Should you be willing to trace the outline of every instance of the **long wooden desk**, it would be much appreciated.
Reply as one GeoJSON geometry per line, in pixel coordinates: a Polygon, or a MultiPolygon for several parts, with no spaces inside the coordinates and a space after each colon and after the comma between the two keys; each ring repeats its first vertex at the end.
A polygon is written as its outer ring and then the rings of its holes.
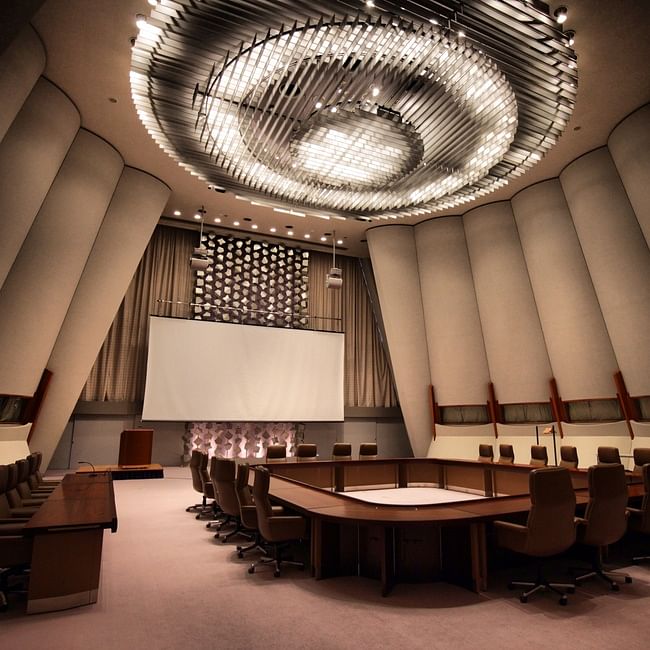
{"type": "MultiPolygon", "coordinates": [[[[528,480],[532,466],[488,464],[463,460],[415,458],[353,461],[298,461],[291,459],[263,463],[272,473],[270,494],[275,500],[309,518],[311,522],[311,563],[313,575],[318,579],[333,576],[359,574],[380,579],[382,594],[387,595],[396,581],[431,581],[441,579],[465,585],[478,592],[486,590],[488,581],[486,523],[527,512],[530,507],[528,480]],[[407,487],[414,484],[469,491],[486,495],[485,499],[421,506],[381,505],[359,501],[345,494],[344,489],[351,486],[407,487]]],[[[571,470],[578,505],[588,501],[586,470],[571,470]]],[[[642,487],[637,484],[631,487],[631,494],[639,493],[642,487]]]]}
{"type": "Polygon", "coordinates": [[[33,549],[27,608],[27,613],[37,613],[60,610],[97,602],[100,574],[103,536],[104,529],[117,530],[117,518],[111,474],[68,474],[26,525],[25,533],[33,537],[33,549]]]}

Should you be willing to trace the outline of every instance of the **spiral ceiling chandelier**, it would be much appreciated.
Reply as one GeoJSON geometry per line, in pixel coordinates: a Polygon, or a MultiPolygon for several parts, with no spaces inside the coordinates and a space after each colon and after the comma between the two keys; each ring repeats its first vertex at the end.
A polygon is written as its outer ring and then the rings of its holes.
{"type": "Polygon", "coordinates": [[[222,0],[160,0],[144,21],[133,49],[131,77],[132,95],[140,118],[156,142],[183,167],[215,187],[270,206],[297,208],[314,215],[382,219],[430,213],[465,203],[496,190],[539,160],[561,135],[574,107],[577,83],[576,59],[566,36],[541,2],[524,0],[444,0],[412,2],[327,2],[222,0]]]}

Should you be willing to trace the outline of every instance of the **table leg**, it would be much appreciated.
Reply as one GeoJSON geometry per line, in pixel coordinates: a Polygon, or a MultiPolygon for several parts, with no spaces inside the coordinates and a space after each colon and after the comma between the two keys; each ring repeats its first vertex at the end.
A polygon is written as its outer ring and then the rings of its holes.
{"type": "Polygon", "coordinates": [[[386,526],[383,530],[381,537],[381,595],[384,597],[388,595],[392,589],[395,580],[394,573],[394,528],[386,526]]]}
{"type": "Polygon", "coordinates": [[[471,554],[472,576],[473,590],[478,593],[487,590],[487,560],[485,523],[471,523],[470,528],[471,554]]]}
{"type": "Polygon", "coordinates": [[[319,517],[311,517],[311,568],[312,576],[318,580],[322,579],[322,523],[319,517]]]}

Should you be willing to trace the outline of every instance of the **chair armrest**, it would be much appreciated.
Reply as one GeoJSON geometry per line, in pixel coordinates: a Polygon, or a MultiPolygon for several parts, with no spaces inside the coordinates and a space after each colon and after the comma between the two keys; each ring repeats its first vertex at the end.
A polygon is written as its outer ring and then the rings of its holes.
{"type": "Polygon", "coordinates": [[[302,516],[275,516],[271,517],[267,520],[267,524],[271,531],[274,539],[266,541],[285,541],[301,538],[305,536],[306,528],[306,521],[302,516]]]}
{"type": "Polygon", "coordinates": [[[528,528],[522,525],[510,522],[502,521],[495,521],[494,524],[498,545],[514,551],[523,552],[525,548],[526,541],[528,533],[528,528]]]}

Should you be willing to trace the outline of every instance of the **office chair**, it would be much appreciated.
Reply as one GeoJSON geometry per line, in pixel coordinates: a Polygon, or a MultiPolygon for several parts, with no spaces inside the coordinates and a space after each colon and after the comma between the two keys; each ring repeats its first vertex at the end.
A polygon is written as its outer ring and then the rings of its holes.
{"type": "Polygon", "coordinates": [[[291,561],[282,557],[282,553],[291,541],[299,540],[305,537],[306,529],[306,520],[300,516],[274,515],[269,498],[270,475],[266,468],[255,468],[253,495],[256,509],[259,531],[268,546],[269,557],[263,558],[252,564],[247,571],[253,574],[257,566],[267,564],[274,564],[274,576],[279,578],[281,571],[281,566],[285,564],[291,564],[304,569],[304,563],[291,561]]]}
{"type": "Polygon", "coordinates": [[[369,459],[376,459],[378,454],[377,443],[361,443],[359,449],[359,460],[369,459]]]}
{"type": "Polygon", "coordinates": [[[548,460],[547,447],[540,445],[531,445],[531,455],[530,466],[545,467],[548,465],[548,460]]]}
{"type": "Polygon", "coordinates": [[[7,491],[9,487],[9,466],[5,465],[0,465],[0,523],[8,525],[15,525],[21,522],[27,522],[32,515],[39,509],[36,507],[12,508],[7,497],[7,491]]]}
{"type": "Polygon", "coordinates": [[[317,456],[317,445],[309,443],[302,443],[297,445],[296,450],[296,457],[299,459],[315,459],[317,456]]]}
{"type": "Polygon", "coordinates": [[[351,460],[352,456],[352,445],[349,443],[341,442],[337,442],[333,444],[332,456],[332,460],[351,460]]]}
{"type": "Polygon", "coordinates": [[[55,487],[61,484],[61,480],[45,480],[41,474],[40,469],[42,462],[42,452],[37,451],[32,453],[36,458],[36,466],[34,474],[38,486],[43,487],[55,487]]]}
{"type": "Polygon", "coordinates": [[[17,481],[16,488],[22,500],[39,500],[42,502],[46,500],[53,491],[48,490],[42,491],[36,490],[32,491],[29,482],[29,463],[28,459],[20,459],[15,462],[17,469],[18,476],[17,481]]]}
{"type": "Polygon", "coordinates": [[[205,505],[200,512],[196,515],[196,519],[200,519],[207,516],[214,517],[218,515],[217,495],[216,488],[212,481],[208,471],[209,457],[208,453],[200,452],[201,456],[200,462],[198,470],[203,492],[205,505]],[[211,503],[207,504],[207,499],[212,499],[211,503]]]}
{"type": "Polygon", "coordinates": [[[7,597],[9,591],[15,590],[9,586],[9,578],[15,575],[19,575],[27,570],[31,562],[32,552],[32,539],[28,537],[18,536],[0,536],[0,611],[5,612],[8,606],[7,597]]]}
{"type": "Polygon", "coordinates": [[[31,491],[45,492],[47,491],[52,492],[61,482],[52,483],[52,484],[39,483],[37,476],[37,473],[40,463],[37,452],[34,452],[25,457],[28,462],[29,470],[28,480],[31,491]]]}
{"type": "Polygon", "coordinates": [[[628,583],[632,582],[631,578],[624,574],[607,573],[604,569],[602,559],[603,548],[621,539],[626,531],[628,514],[626,509],[628,496],[625,471],[622,464],[607,464],[589,466],[588,473],[589,501],[583,518],[577,519],[577,542],[592,547],[592,570],[575,578],[576,584],[595,575],[608,583],[613,591],[619,591],[619,586],[614,579],[618,574],[628,583]]]}
{"type": "MultiPolygon", "coordinates": [[[[629,517],[629,529],[646,535],[650,535],[650,464],[648,463],[642,467],[642,473],[644,485],[644,495],[640,509],[628,507],[627,510],[629,517]]],[[[632,558],[634,562],[650,560],[650,554],[643,556],[637,556],[632,558]]]]}
{"type": "MultiPolygon", "coordinates": [[[[246,531],[250,531],[254,535],[252,543],[246,546],[237,546],[237,553],[239,558],[243,558],[244,554],[252,550],[261,550],[266,556],[267,550],[264,545],[264,541],[259,531],[257,520],[257,514],[251,489],[249,485],[249,479],[250,469],[248,464],[240,464],[237,468],[237,475],[235,485],[240,511],[240,517],[242,524],[246,531]]],[[[283,514],[283,506],[272,506],[272,511],[274,516],[283,514]]]]}
{"type": "Polygon", "coordinates": [[[496,521],[494,525],[498,545],[516,552],[537,558],[537,576],[534,582],[520,581],[511,581],[507,587],[512,590],[515,586],[532,587],[520,595],[520,602],[526,603],[529,596],[541,590],[550,590],[560,595],[560,605],[567,605],[567,595],[560,589],[565,589],[569,594],[574,592],[574,584],[548,582],[543,573],[542,558],[559,554],[572,547],[576,537],[574,518],[576,500],[569,473],[566,468],[551,467],[534,469],[530,472],[529,483],[531,505],[526,526],[504,521],[496,521]]]}
{"type": "Polygon", "coordinates": [[[286,458],[286,450],[287,452],[286,444],[272,444],[267,447],[266,454],[266,460],[277,459],[282,459],[286,458]]]}
{"type": "Polygon", "coordinates": [[[620,454],[618,448],[606,446],[602,446],[597,448],[597,462],[600,464],[621,464],[620,454]]]}
{"type": "Polygon", "coordinates": [[[574,469],[578,467],[578,459],[577,448],[574,446],[560,446],[560,467],[565,467],[570,469],[574,469]]]}
{"type": "Polygon", "coordinates": [[[498,463],[503,464],[514,464],[514,453],[513,446],[508,444],[499,444],[499,456],[498,463]]]}
{"type": "Polygon", "coordinates": [[[213,476],[214,486],[219,496],[219,506],[227,518],[218,525],[214,538],[221,538],[222,543],[226,543],[230,538],[236,535],[242,535],[249,538],[253,536],[246,531],[244,526],[240,518],[240,507],[235,485],[236,473],[236,462],[231,459],[217,458],[213,460],[213,476]],[[234,528],[226,533],[219,532],[227,522],[234,524],[234,528]]]}
{"type": "Polygon", "coordinates": [[[650,448],[636,448],[633,450],[634,466],[633,473],[642,473],[643,466],[650,463],[650,448]]]}
{"type": "Polygon", "coordinates": [[[7,484],[6,495],[10,508],[14,509],[16,508],[35,507],[37,508],[44,503],[44,499],[22,499],[18,490],[18,479],[19,473],[18,464],[15,462],[8,465],[8,480],[7,484]]]}
{"type": "Polygon", "coordinates": [[[494,459],[494,454],[493,445],[489,444],[479,444],[479,452],[478,461],[486,463],[492,463],[494,459]]]}
{"type": "Polygon", "coordinates": [[[197,512],[200,514],[204,512],[208,508],[206,495],[203,488],[203,482],[201,476],[200,468],[203,454],[199,450],[195,449],[191,451],[190,464],[189,464],[192,480],[192,486],[194,490],[202,495],[202,502],[187,507],[185,512],[197,512]]]}

